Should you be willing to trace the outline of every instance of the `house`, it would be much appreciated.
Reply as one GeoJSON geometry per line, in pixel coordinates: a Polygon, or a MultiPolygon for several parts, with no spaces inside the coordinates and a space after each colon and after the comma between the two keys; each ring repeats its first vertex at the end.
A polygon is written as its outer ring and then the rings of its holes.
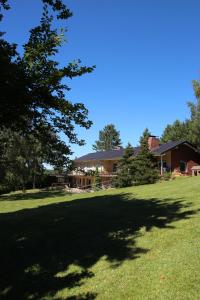
{"type": "MultiPolygon", "coordinates": [[[[162,145],[159,140],[156,136],[150,136],[148,140],[148,144],[151,151],[155,156],[157,160],[158,167],[162,176],[164,172],[169,171],[177,175],[192,175],[192,167],[200,165],[200,154],[194,146],[185,140],[175,141],[171,141],[162,145]]],[[[102,185],[108,185],[116,175],[117,165],[119,161],[123,156],[124,152],[124,148],[118,148],[118,149],[109,151],[105,151],[90,153],[81,157],[75,159],[74,162],[77,170],[68,175],[70,186],[77,186],[82,188],[86,188],[92,185],[93,175],[94,171],[98,168],[100,174],[102,185]]],[[[134,156],[140,151],[140,147],[134,147],[134,156]]]]}

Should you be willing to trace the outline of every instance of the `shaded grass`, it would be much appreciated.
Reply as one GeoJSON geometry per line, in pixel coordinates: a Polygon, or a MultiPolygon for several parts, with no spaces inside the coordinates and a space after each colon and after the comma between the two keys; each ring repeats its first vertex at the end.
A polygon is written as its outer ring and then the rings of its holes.
{"type": "Polygon", "coordinates": [[[0,201],[8,201],[27,200],[31,200],[40,199],[40,200],[48,198],[60,197],[72,194],[61,189],[53,190],[44,189],[40,190],[39,189],[35,189],[33,190],[29,190],[24,193],[21,191],[14,192],[7,194],[0,195],[0,201]]]}
{"type": "Polygon", "coordinates": [[[199,282],[200,253],[199,249],[200,245],[199,235],[200,231],[199,211],[200,207],[200,199],[199,178],[184,178],[171,182],[161,183],[153,185],[80,195],[47,194],[36,192],[26,198],[22,195],[7,195],[0,198],[0,224],[1,228],[0,237],[1,244],[0,267],[0,299],[9,299],[109,299],[197,299],[200,293],[199,282]]]}

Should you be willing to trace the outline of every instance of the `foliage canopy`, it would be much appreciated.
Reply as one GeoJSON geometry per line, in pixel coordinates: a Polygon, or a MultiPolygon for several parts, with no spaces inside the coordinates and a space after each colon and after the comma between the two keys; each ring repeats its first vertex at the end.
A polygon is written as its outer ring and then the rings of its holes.
{"type": "Polygon", "coordinates": [[[116,130],[115,125],[113,124],[108,124],[102,129],[104,130],[100,130],[99,135],[99,140],[95,141],[95,143],[93,146],[93,150],[97,151],[101,151],[112,150],[116,149],[116,148],[121,146],[120,132],[116,130]]]}

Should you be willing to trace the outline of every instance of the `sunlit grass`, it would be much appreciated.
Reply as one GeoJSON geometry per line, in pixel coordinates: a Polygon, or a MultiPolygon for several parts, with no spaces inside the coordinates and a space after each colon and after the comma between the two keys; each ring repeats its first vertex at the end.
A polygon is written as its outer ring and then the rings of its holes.
{"type": "Polygon", "coordinates": [[[0,298],[7,299],[119,299],[149,300],[158,299],[194,300],[199,299],[200,291],[200,211],[200,178],[179,178],[172,181],[151,185],[104,191],[80,195],[71,195],[60,192],[45,192],[35,191],[29,192],[25,195],[18,193],[11,194],[0,197],[0,222],[1,230],[0,235],[1,241],[0,298]]]}

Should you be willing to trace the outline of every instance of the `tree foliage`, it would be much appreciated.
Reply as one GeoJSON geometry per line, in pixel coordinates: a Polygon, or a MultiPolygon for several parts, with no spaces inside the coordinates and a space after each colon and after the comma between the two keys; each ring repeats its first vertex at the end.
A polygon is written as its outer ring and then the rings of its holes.
{"type": "Polygon", "coordinates": [[[32,136],[30,135],[27,137],[23,136],[23,134],[19,134],[18,132],[14,132],[9,129],[5,129],[0,132],[1,155],[1,159],[0,163],[1,169],[1,180],[8,188],[12,189],[21,188],[25,189],[27,185],[31,183],[33,188],[35,188],[37,177],[43,173],[43,162],[45,161],[44,152],[41,143],[32,136]]]}
{"type": "Polygon", "coordinates": [[[193,87],[196,98],[196,103],[190,102],[188,103],[189,109],[190,107],[191,116],[189,130],[189,141],[197,147],[200,152],[200,82],[198,81],[193,81],[193,87]]]}
{"type": "MultiPolygon", "coordinates": [[[[64,66],[60,66],[55,57],[64,41],[65,29],[59,30],[53,26],[54,17],[53,14],[59,19],[67,19],[72,16],[71,12],[61,0],[42,0],[44,6],[40,24],[31,30],[29,39],[24,46],[24,52],[20,56],[17,50],[17,45],[7,42],[3,37],[3,33],[0,34],[0,63],[1,67],[0,86],[0,130],[3,136],[5,128],[9,129],[12,136],[19,136],[22,140],[26,139],[29,144],[31,137],[41,145],[41,150],[46,161],[58,167],[66,167],[69,161],[68,156],[71,152],[70,144],[74,143],[80,145],[84,145],[84,140],[78,137],[75,130],[77,125],[86,129],[89,129],[92,123],[88,118],[88,111],[83,103],[73,103],[65,96],[70,89],[66,81],[93,71],[95,66],[90,67],[82,66],[80,60],[76,60],[67,64],[64,66]],[[60,136],[61,132],[64,134],[67,144],[63,142],[60,136]]],[[[3,15],[3,9],[9,9],[9,1],[5,0],[1,0],[0,5],[1,20],[3,15]]],[[[13,150],[15,146],[15,140],[11,139],[10,143],[13,142],[13,150]]]]}
{"type": "Polygon", "coordinates": [[[49,16],[47,4],[45,5],[43,14],[40,25],[31,30],[29,40],[24,46],[24,54],[21,58],[16,51],[16,45],[11,45],[4,41],[1,41],[1,51],[4,55],[1,58],[1,64],[4,72],[1,77],[0,88],[1,86],[0,119],[0,126],[10,127],[33,132],[40,129],[41,126],[51,127],[54,132],[58,133],[62,131],[68,137],[69,142],[83,144],[82,140],[79,141],[74,131],[74,125],[78,125],[88,129],[91,125],[91,121],[87,120],[88,111],[82,103],[78,103],[72,104],[72,102],[66,99],[65,93],[70,89],[66,84],[63,84],[63,79],[67,78],[71,79],[93,71],[94,67],[89,67],[81,66],[79,60],[70,63],[64,67],[59,67],[59,63],[53,60],[63,42],[64,37],[63,32],[59,33],[57,29],[52,29],[53,16],[49,16]]]}
{"type": "Polygon", "coordinates": [[[159,176],[158,169],[156,162],[156,160],[154,156],[149,149],[148,142],[148,138],[150,134],[147,128],[144,132],[140,139],[140,150],[138,154],[134,157],[133,164],[133,168],[134,172],[133,176],[133,180],[136,185],[143,184],[149,184],[154,183],[158,180],[159,176]]]}
{"type": "Polygon", "coordinates": [[[165,129],[161,138],[161,142],[165,143],[171,140],[173,141],[178,140],[186,140],[190,142],[200,150],[200,82],[196,80],[192,82],[193,84],[193,88],[196,99],[196,103],[194,102],[188,102],[188,106],[190,110],[190,118],[185,120],[185,121],[180,122],[182,121],[177,120],[172,124],[167,125],[165,129]]]}
{"type": "Polygon", "coordinates": [[[102,129],[104,130],[100,130],[99,135],[99,140],[95,141],[95,143],[93,146],[93,150],[97,151],[101,151],[112,150],[116,149],[116,148],[121,146],[120,132],[116,130],[115,125],[113,124],[108,124],[102,129]]]}
{"type": "Polygon", "coordinates": [[[189,138],[189,130],[190,124],[189,120],[184,121],[182,122],[178,120],[175,121],[175,122],[170,125],[170,124],[167,125],[162,135],[161,140],[162,143],[166,143],[170,141],[184,140],[188,140],[189,138]]]}
{"type": "MultiPolygon", "coordinates": [[[[48,5],[51,6],[52,10],[57,13],[57,19],[66,19],[71,16],[72,16],[72,13],[63,2],[62,0],[42,0],[43,3],[48,5]]],[[[9,0],[0,0],[0,20],[2,19],[3,15],[2,11],[3,9],[6,10],[10,9],[9,0]]]]}
{"type": "Polygon", "coordinates": [[[117,169],[117,176],[115,182],[116,187],[127,187],[133,185],[133,172],[134,174],[133,165],[133,159],[134,151],[132,146],[129,142],[128,144],[124,151],[124,154],[121,160],[119,161],[117,169]]]}
{"type": "Polygon", "coordinates": [[[93,176],[92,189],[95,191],[99,190],[101,185],[101,179],[99,173],[98,167],[97,166],[95,172],[93,176]]]}

